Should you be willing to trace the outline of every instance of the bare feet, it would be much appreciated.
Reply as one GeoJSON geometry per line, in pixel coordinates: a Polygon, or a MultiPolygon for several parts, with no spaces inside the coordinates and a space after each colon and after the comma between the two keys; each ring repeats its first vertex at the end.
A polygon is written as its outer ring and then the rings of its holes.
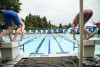
{"type": "Polygon", "coordinates": [[[12,42],[19,42],[17,40],[13,40],[12,42]]]}
{"type": "Polygon", "coordinates": [[[22,41],[22,39],[19,40],[22,41]]]}
{"type": "Polygon", "coordinates": [[[88,37],[84,38],[84,40],[88,40],[90,38],[94,36],[94,34],[92,32],[89,36],[88,34],[88,37]]]}
{"type": "Polygon", "coordinates": [[[1,36],[0,38],[0,42],[5,42],[2,38],[1,36]]]}
{"type": "Polygon", "coordinates": [[[4,40],[0,39],[0,42],[6,42],[4,40]]]}
{"type": "Polygon", "coordinates": [[[11,42],[23,42],[20,40],[14,40],[11,42]]]}

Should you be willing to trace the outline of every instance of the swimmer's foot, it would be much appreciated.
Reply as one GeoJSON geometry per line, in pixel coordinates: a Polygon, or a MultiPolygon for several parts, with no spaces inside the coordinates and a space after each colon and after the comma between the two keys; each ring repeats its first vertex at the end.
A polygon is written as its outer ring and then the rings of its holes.
{"type": "Polygon", "coordinates": [[[16,40],[11,41],[14,42],[21,42],[23,41],[16,40]]]}
{"type": "Polygon", "coordinates": [[[90,35],[83,40],[88,40],[90,38],[94,36],[94,34],[92,32],[91,35],[90,35]]]}
{"type": "Polygon", "coordinates": [[[6,42],[4,40],[0,39],[0,42],[6,42]]]}
{"type": "Polygon", "coordinates": [[[19,41],[22,42],[22,40],[19,41]]]}
{"type": "Polygon", "coordinates": [[[12,42],[19,42],[17,40],[13,40],[12,42]]]}

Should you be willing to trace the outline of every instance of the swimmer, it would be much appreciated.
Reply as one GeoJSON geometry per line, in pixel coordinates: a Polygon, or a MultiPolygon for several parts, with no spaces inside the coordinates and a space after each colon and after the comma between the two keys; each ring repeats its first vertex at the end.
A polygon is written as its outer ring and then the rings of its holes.
{"type": "Polygon", "coordinates": [[[13,22],[17,27],[17,31],[16,29],[15,35],[12,41],[15,41],[15,39],[18,35],[22,28],[22,25],[20,19],[15,11],[8,9],[10,10],[3,10],[1,11],[0,9],[0,12],[2,12],[4,18],[5,24],[7,28],[7,29],[2,32],[1,31],[0,38],[0,42],[3,42],[2,36],[3,36],[11,32],[12,31],[14,26],[11,26],[12,20],[13,22]]]}
{"type": "MultiPolygon", "coordinates": [[[[93,34],[93,33],[90,32],[86,29],[85,24],[85,23],[89,21],[89,20],[92,16],[93,15],[93,11],[89,9],[88,10],[84,10],[83,12],[84,16],[84,38],[82,39],[87,40],[94,35],[93,34]]],[[[74,40],[76,40],[75,33],[76,33],[75,28],[79,23],[79,27],[80,26],[79,15],[79,13],[78,13],[73,21],[72,25],[73,31],[73,36],[74,40]]]]}

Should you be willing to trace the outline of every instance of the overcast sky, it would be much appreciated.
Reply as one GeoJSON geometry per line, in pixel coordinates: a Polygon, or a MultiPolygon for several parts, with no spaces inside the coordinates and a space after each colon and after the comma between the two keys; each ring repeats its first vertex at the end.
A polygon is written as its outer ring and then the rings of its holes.
{"type": "MultiPolygon", "coordinates": [[[[20,17],[25,18],[25,16],[29,14],[30,13],[33,15],[40,15],[40,17],[46,16],[46,17],[48,21],[50,20],[52,24],[59,25],[61,23],[63,25],[67,24],[72,23],[73,20],[75,16],[79,11],[79,0],[20,0],[21,4],[22,2],[21,9],[22,9],[19,14],[20,17]]],[[[91,9],[93,10],[95,14],[94,15],[91,19],[95,20],[93,21],[100,19],[99,17],[98,19],[97,14],[98,15],[100,11],[98,12],[97,8],[98,9],[100,10],[99,8],[100,8],[98,5],[100,4],[100,0],[84,0],[84,5],[85,3],[84,8],[85,9],[91,9]],[[95,18],[93,17],[97,17],[97,18],[95,18]]],[[[92,20],[88,21],[91,22],[91,21],[92,20]]]]}

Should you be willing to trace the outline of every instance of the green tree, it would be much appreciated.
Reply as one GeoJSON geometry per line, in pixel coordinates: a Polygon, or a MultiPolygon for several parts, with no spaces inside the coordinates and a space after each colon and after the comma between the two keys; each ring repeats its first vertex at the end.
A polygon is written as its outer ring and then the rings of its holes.
{"type": "Polygon", "coordinates": [[[50,29],[52,29],[51,24],[51,22],[49,20],[48,27],[50,29]]]}
{"type": "Polygon", "coordinates": [[[0,0],[0,9],[8,9],[9,7],[13,9],[14,11],[18,12],[22,9],[20,7],[21,3],[18,1],[20,0],[0,0]]]}
{"type": "Polygon", "coordinates": [[[62,24],[60,22],[59,27],[59,28],[63,28],[62,24]]]}
{"type": "Polygon", "coordinates": [[[64,25],[63,28],[68,28],[68,25],[64,25]]]}
{"type": "Polygon", "coordinates": [[[45,16],[42,18],[42,21],[44,21],[44,27],[47,28],[48,28],[47,20],[45,16]]]}
{"type": "Polygon", "coordinates": [[[68,28],[72,27],[71,23],[69,23],[68,27],[67,25],[68,28]]]}
{"type": "MultiPolygon", "coordinates": [[[[19,11],[20,13],[21,7],[20,9],[21,2],[20,4],[19,0],[0,0],[0,10],[7,9],[10,7],[11,8],[18,13],[19,11]]],[[[3,17],[1,13],[0,14],[0,20],[3,21],[3,17]]]]}
{"type": "Polygon", "coordinates": [[[25,21],[26,29],[51,29],[51,28],[53,29],[58,26],[52,25],[50,21],[48,22],[46,17],[45,16],[41,18],[39,15],[34,15],[33,17],[33,15],[29,13],[30,14],[26,16],[25,21]]]}

